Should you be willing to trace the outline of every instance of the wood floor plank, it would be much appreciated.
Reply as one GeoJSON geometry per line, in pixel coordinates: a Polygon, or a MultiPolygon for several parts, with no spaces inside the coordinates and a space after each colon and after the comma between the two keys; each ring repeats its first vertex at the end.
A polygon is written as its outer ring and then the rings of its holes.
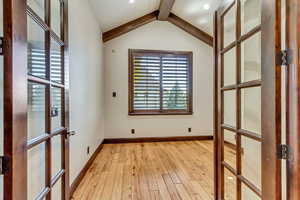
{"type": "Polygon", "coordinates": [[[167,188],[171,196],[171,199],[174,200],[181,200],[181,199],[176,189],[176,187],[171,178],[169,174],[163,174],[162,176],[164,180],[166,185],[167,185],[167,188]]]}
{"type": "Polygon", "coordinates": [[[117,167],[116,174],[115,183],[113,188],[112,197],[111,199],[114,200],[120,200],[122,196],[123,177],[123,167],[124,165],[119,163],[118,165],[117,163],[117,167]]]}
{"type": "Polygon", "coordinates": [[[163,200],[160,195],[160,192],[157,190],[151,190],[150,192],[151,196],[151,200],[163,200]]]}
{"type": "Polygon", "coordinates": [[[102,198],[105,199],[112,199],[113,194],[113,190],[116,183],[118,171],[117,173],[118,168],[119,170],[118,163],[118,158],[119,154],[118,150],[119,146],[112,146],[111,156],[110,161],[111,165],[110,169],[105,169],[108,170],[108,176],[106,180],[105,185],[101,194],[102,198]]]}
{"type": "MultiPolygon", "coordinates": [[[[159,189],[160,195],[161,196],[163,200],[171,200],[171,198],[170,193],[169,193],[166,185],[162,176],[165,172],[165,170],[162,164],[160,159],[156,158],[157,159],[153,162],[154,176],[156,181],[159,189]]],[[[154,144],[153,150],[152,150],[155,157],[158,156],[157,151],[159,151],[157,144],[154,144]]]]}
{"type": "Polygon", "coordinates": [[[123,178],[122,176],[123,180],[122,191],[122,195],[121,199],[123,200],[132,199],[132,186],[133,182],[131,181],[133,181],[132,176],[132,169],[131,165],[126,164],[125,166],[124,164],[123,174],[123,178]]]}
{"type": "MultiPolygon", "coordinates": [[[[187,141],[179,142],[134,143],[122,144],[105,144],[102,150],[88,171],[72,197],[73,200],[209,200],[213,199],[213,141],[187,141]]],[[[235,186],[231,183],[230,187],[235,186]]]]}
{"type": "Polygon", "coordinates": [[[192,200],[191,196],[188,192],[183,184],[175,184],[175,186],[177,190],[179,195],[180,195],[181,199],[188,200],[192,200]]]}
{"type": "Polygon", "coordinates": [[[181,181],[176,172],[176,165],[174,164],[174,160],[168,155],[166,147],[170,143],[163,143],[159,145],[160,147],[160,151],[159,151],[161,156],[160,158],[166,169],[171,179],[174,184],[180,184],[181,182],[181,181]]]}

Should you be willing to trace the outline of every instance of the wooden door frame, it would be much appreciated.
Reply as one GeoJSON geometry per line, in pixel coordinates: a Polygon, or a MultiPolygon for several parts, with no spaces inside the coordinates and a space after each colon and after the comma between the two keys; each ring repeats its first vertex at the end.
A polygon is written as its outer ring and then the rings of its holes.
{"type": "MultiPolygon", "coordinates": [[[[8,161],[7,166],[7,170],[4,175],[4,200],[27,200],[27,149],[37,144],[35,143],[28,143],[27,138],[27,87],[28,81],[33,77],[27,76],[27,5],[26,1],[20,0],[3,0],[4,42],[3,46],[4,66],[4,139],[4,155],[8,161]]],[[[69,123],[69,81],[68,44],[68,0],[61,0],[64,5],[61,10],[62,17],[61,26],[62,33],[61,37],[64,43],[62,50],[62,67],[64,75],[64,92],[63,96],[64,102],[62,110],[62,124],[66,130],[62,137],[64,143],[62,143],[62,169],[66,169],[62,176],[62,199],[68,200],[70,198],[69,169],[69,139],[68,135],[69,123]]],[[[49,0],[45,0],[45,5],[49,8],[49,0]]],[[[45,142],[48,138],[42,138],[44,139],[36,142],[45,142]]],[[[54,180],[58,180],[59,177],[54,177],[54,180]]],[[[48,167],[46,174],[50,172],[48,167]]],[[[52,164],[45,162],[48,166],[52,164]]],[[[47,179],[46,184],[50,181],[47,179]]],[[[37,79],[33,81],[39,81],[37,79]]],[[[49,113],[49,110],[45,112],[49,113]]],[[[53,185],[54,183],[48,183],[53,185]]]]}
{"type": "Polygon", "coordinates": [[[281,143],[281,65],[277,61],[277,56],[281,50],[281,2],[278,0],[262,0],[262,29],[261,33],[262,47],[262,99],[262,135],[263,139],[262,144],[262,199],[266,200],[270,199],[275,200],[280,200],[282,192],[281,183],[281,160],[277,158],[278,148],[281,143]]]}
{"type": "MultiPolygon", "coordinates": [[[[63,0],[64,5],[62,10],[64,22],[61,23],[62,36],[64,43],[64,47],[62,53],[63,61],[63,65],[64,83],[65,87],[63,96],[64,102],[63,111],[64,109],[63,116],[62,115],[63,122],[62,123],[67,130],[70,131],[70,116],[69,93],[70,88],[69,77],[70,76],[69,69],[69,0],[63,0]]],[[[71,188],[70,181],[70,144],[69,137],[70,132],[67,132],[67,134],[64,140],[65,140],[64,144],[62,144],[66,146],[61,149],[63,150],[62,154],[64,158],[62,165],[63,170],[64,169],[69,169],[67,170],[66,170],[62,177],[62,182],[65,188],[64,189],[62,195],[64,196],[65,200],[69,200],[71,198],[70,195],[71,188]]]]}
{"type": "Polygon", "coordinates": [[[286,40],[287,48],[291,56],[291,63],[286,66],[287,74],[286,82],[287,86],[287,100],[286,104],[287,114],[287,118],[286,122],[287,128],[287,144],[290,149],[289,154],[289,158],[287,161],[287,200],[296,200],[300,199],[300,181],[299,183],[300,173],[299,169],[300,163],[300,120],[299,114],[300,112],[300,87],[299,89],[300,81],[300,58],[299,54],[300,38],[300,22],[299,18],[300,12],[300,4],[298,0],[286,0],[286,40]]]}
{"type": "Polygon", "coordinates": [[[26,8],[26,1],[14,0],[3,0],[4,38],[4,46],[3,50],[4,54],[4,122],[4,156],[6,156],[9,162],[8,165],[8,170],[4,177],[4,200],[21,200],[27,197],[27,182],[26,178],[27,170],[27,154],[26,150],[27,140],[27,31],[26,8]]]}
{"type": "Polygon", "coordinates": [[[214,14],[214,31],[213,52],[213,90],[214,88],[213,97],[214,95],[213,102],[213,124],[213,134],[214,142],[213,146],[214,158],[214,199],[217,200],[218,198],[219,190],[218,192],[219,180],[219,167],[218,169],[219,163],[219,145],[218,147],[219,142],[218,125],[218,40],[218,30],[219,32],[218,25],[218,14],[217,10],[214,14]]]}
{"type": "MultiPolygon", "coordinates": [[[[261,34],[262,38],[262,71],[261,90],[263,95],[261,96],[262,104],[262,159],[262,191],[261,195],[263,200],[281,200],[281,161],[277,157],[278,146],[281,142],[281,71],[280,67],[276,61],[276,57],[281,50],[280,23],[281,6],[279,1],[275,0],[263,0],[262,7],[263,12],[262,13],[261,34]]],[[[214,103],[215,107],[214,111],[215,115],[214,120],[215,124],[214,129],[214,152],[215,175],[214,179],[215,183],[214,187],[215,195],[215,200],[223,200],[224,186],[222,181],[224,173],[224,169],[221,165],[223,158],[223,150],[222,141],[223,139],[221,125],[223,112],[221,104],[222,100],[221,89],[221,77],[223,77],[221,67],[221,56],[219,56],[222,46],[222,23],[221,16],[228,10],[235,0],[230,1],[224,1],[218,10],[215,15],[214,36],[215,36],[214,47],[214,81],[215,85],[214,90],[214,103]]],[[[237,11],[237,16],[241,14],[237,11]]]]}

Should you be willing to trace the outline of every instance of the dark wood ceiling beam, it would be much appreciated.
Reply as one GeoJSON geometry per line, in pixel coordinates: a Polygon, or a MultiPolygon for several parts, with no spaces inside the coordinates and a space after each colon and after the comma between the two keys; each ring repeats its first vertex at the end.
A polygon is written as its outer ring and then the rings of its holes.
{"type": "Polygon", "coordinates": [[[140,27],[153,21],[157,20],[157,17],[159,12],[158,10],[153,12],[139,18],[129,22],[125,24],[115,28],[109,31],[103,33],[103,41],[106,42],[110,40],[120,36],[131,31],[140,27]]]}
{"type": "Polygon", "coordinates": [[[165,21],[167,20],[171,12],[173,6],[175,2],[175,0],[161,0],[159,10],[158,20],[165,21]]]}
{"type": "MultiPolygon", "coordinates": [[[[122,35],[138,28],[149,23],[154,21],[158,19],[159,14],[159,10],[153,12],[134,20],[111,30],[103,33],[102,38],[103,38],[103,42],[106,42],[122,35]]],[[[166,20],[173,24],[190,34],[202,41],[211,46],[213,46],[213,37],[196,27],[179,17],[172,13],[171,12],[166,20]]]]}
{"type": "Polygon", "coordinates": [[[205,32],[196,27],[179,17],[172,13],[171,12],[167,20],[171,23],[175,25],[188,33],[194,36],[200,40],[211,46],[213,46],[213,37],[208,34],[205,32]]]}

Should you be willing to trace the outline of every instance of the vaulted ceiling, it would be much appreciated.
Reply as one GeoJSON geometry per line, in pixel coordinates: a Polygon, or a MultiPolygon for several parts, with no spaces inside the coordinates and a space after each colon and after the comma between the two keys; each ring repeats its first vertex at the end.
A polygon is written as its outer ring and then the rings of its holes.
{"type": "Polygon", "coordinates": [[[211,35],[213,35],[213,18],[214,12],[219,6],[219,4],[223,1],[219,0],[176,0],[172,10],[172,12],[200,29],[210,34],[211,35]]]}
{"type": "Polygon", "coordinates": [[[101,28],[103,32],[105,32],[130,21],[152,12],[159,9],[160,0],[135,0],[134,3],[130,3],[129,4],[130,0],[90,0],[92,6],[98,19],[101,28]]]}
{"type": "MultiPolygon", "coordinates": [[[[90,0],[91,5],[98,19],[101,29],[105,32],[147,14],[159,9],[160,4],[160,0],[90,0]]],[[[175,3],[172,9],[172,12],[181,18],[190,23],[196,27],[212,35],[213,29],[213,14],[215,9],[219,6],[220,0],[175,0],[175,3]]]]}

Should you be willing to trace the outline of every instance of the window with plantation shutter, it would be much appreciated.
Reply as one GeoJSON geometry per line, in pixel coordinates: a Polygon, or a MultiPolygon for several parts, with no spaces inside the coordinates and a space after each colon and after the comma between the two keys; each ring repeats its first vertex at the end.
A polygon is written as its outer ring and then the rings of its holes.
{"type": "Polygon", "coordinates": [[[192,114],[192,52],[165,51],[143,50],[129,50],[129,115],[166,115],[170,114],[177,115],[192,114]]]}

